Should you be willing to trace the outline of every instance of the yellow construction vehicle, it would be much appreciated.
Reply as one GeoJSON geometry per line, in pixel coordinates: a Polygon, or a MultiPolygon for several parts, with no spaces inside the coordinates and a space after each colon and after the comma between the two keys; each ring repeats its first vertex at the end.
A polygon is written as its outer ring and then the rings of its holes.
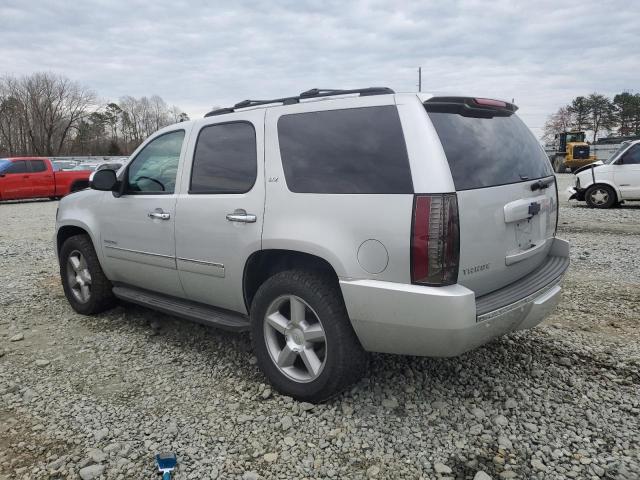
{"type": "Polygon", "coordinates": [[[555,135],[555,145],[556,151],[550,155],[550,158],[554,171],[558,173],[564,173],[568,169],[573,172],[578,168],[587,165],[596,161],[596,156],[590,154],[590,146],[585,141],[585,131],[571,131],[569,132],[563,132],[555,135]]]}

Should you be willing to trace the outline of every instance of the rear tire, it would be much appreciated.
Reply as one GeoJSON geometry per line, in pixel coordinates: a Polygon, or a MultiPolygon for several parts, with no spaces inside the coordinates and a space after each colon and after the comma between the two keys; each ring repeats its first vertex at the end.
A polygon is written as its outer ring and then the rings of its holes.
{"type": "Polygon", "coordinates": [[[104,275],[91,240],[88,235],[77,235],[69,238],[64,242],[60,250],[60,274],[65,296],[74,310],[82,315],[90,315],[102,312],[115,306],[116,300],[112,292],[112,284],[104,275]]]}
{"type": "Polygon", "coordinates": [[[557,156],[554,158],[553,167],[555,172],[558,173],[565,173],[566,169],[565,165],[564,164],[564,157],[557,156]]]}
{"type": "Polygon", "coordinates": [[[353,330],[336,280],[327,274],[296,270],[291,270],[276,274],[263,283],[258,290],[251,305],[252,340],[259,367],[274,387],[282,393],[303,401],[318,402],[328,399],[359,380],[366,372],[368,358],[353,330]]]}
{"type": "Polygon", "coordinates": [[[610,208],[616,204],[617,198],[615,191],[609,185],[593,185],[588,188],[585,193],[585,200],[588,206],[592,208],[602,208],[600,209],[610,208]]]}

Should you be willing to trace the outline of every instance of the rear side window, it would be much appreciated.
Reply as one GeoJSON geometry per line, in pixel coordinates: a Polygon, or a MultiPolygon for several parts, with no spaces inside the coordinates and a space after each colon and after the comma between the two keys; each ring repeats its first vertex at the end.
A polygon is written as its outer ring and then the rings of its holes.
{"type": "Polygon", "coordinates": [[[444,113],[428,112],[442,144],[451,170],[456,190],[467,190],[501,185],[531,180],[553,175],[549,160],[536,139],[523,122],[515,115],[486,118],[468,117],[453,113],[444,113]]]}
{"type": "Polygon", "coordinates": [[[30,161],[31,171],[35,173],[42,172],[47,171],[45,163],[43,160],[32,160],[30,161]]]}
{"type": "Polygon", "coordinates": [[[283,115],[277,123],[281,157],[287,185],[292,192],[305,193],[355,194],[373,194],[414,193],[408,157],[399,116],[395,106],[372,107],[283,115]]]}
{"type": "Polygon", "coordinates": [[[244,193],[250,191],[255,182],[257,173],[257,155],[255,130],[252,124],[244,122],[206,126],[199,133],[194,155],[189,194],[204,193],[217,194],[244,193]]]}

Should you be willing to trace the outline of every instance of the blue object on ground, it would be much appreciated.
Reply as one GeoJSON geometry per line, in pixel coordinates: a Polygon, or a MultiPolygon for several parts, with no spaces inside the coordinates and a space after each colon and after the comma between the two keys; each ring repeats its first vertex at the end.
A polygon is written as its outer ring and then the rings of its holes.
{"type": "Polygon", "coordinates": [[[177,464],[177,458],[175,453],[169,452],[162,452],[156,455],[156,463],[159,470],[163,475],[163,480],[171,480],[171,473],[175,468],[177,464]]]}

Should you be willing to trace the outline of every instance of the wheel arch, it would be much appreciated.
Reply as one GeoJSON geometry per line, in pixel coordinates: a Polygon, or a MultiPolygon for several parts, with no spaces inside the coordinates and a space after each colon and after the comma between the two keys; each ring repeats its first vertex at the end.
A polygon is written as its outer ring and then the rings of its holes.
{"type": "Polygon", "coordinates": [[[616,196],[616,201],[619,202],[621,198],[621,195],[618,187],[612,182],[605,180],[597,180],[596,182],[592,183],[585,187],[584,186],[585,191],[585,195],[587,190],[593,187],[602,186],[607,186],[613,189],[614,192],[616,196]]]}
{"type": "Polygon", "coordinates": [[[76,235],[88,235],[90,238],[98,256],[100,259],[99,249],[94,237],[90,232],[90,229],[86,225],[79,223],[72,223],[59,226],[56,233],[56,254],[59,258],[59,252],[64,242],[69,238],[76,235]]]}
{"type": "Polygon", "coordinates": [[[295,250],[277,249],[266,249],[257,251],[250,255],[245,264],[243,275],[243,293],[246,309],[250,312],[251,303],[259,287],[267,280],[274,275],[280,272],[293,269],[301,269],[321,272],[330,275],[338,282],[338,276],[334,267],[325,259],[319,256],[305,252],[295,250]]]}

